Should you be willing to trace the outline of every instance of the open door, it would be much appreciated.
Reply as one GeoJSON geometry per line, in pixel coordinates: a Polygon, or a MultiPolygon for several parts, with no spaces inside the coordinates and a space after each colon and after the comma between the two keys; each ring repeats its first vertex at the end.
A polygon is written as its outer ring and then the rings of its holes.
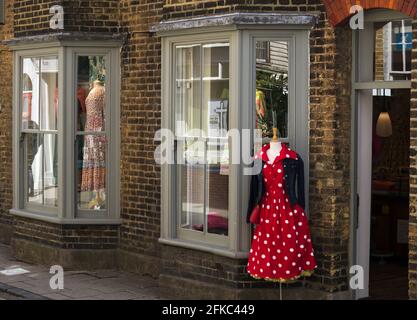
{"type": "Polygon", "coordinates": [[[356,32],[354,39],[355,49],[354,79],[356,123],[353,125],[356,131],[355,152],[356,163],[355,184],[357,195],[357,219],[354,232],[355,236],[354,255],[355,264],[361,266],[364,271],[364,289],[357,290],[355,295],[357,299],[369,298],[382,299],[408,299],[407,266],[407,236],[409,192],[410,108],[411,68],[411,20],[402,17],[393,19],[383,15],[373,19],[370,14],[364,29],[356,32]]]}

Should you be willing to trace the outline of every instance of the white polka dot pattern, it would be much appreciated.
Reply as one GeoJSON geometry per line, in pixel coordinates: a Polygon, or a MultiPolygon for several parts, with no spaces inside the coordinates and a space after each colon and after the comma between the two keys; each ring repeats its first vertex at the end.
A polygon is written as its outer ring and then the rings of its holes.
{"type": "MultiPolygon", "coordinates": [[[[289,199],[285,192],[284,183],[284,174],[283,159],[290,158],[297,159],[296,153],[283,145],[284,150],[274,163],[265,162],[263,173],[265,184],[265,195],[261,207],[261,223],[257,226],[253,237],[253,241],[248,262],[248,271],[251,276],[271,281],[282,281],[295,279],[303,275],[311,274],[317,266],[314,255],[307,218],[302,208],[297,205],[293,207],[289,204],[289,199]],[[277,225],[281,227],[276,228],[277,225]]],[[[265,161],[268,145],[264,147],[261,157],[265,161]]]]}

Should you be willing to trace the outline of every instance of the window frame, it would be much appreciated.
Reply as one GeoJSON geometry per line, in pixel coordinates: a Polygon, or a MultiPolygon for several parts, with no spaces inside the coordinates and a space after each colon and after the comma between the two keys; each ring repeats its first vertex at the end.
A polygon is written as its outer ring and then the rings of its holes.
{"type": "MultiPolygon", "coordinates": [[[[294,75],[291,86],[295,88],[291,100],[297,111],[297,118],[303,125],[295,127],[296,132],[293,137],[294,147],[298,149],[305,162],[306,176],[306,196],[308,200],[309,138],[309,121],[308,121],[310,61],[309,50],[309,35],[310,25],[303,26],[255,25],[243,28],[232,25],[213,28],[209,31],[196,28],[192,29],[161,32],[162,40],[162,128],[173,130],[175,117],[173,87],[175,81],[174,58],[173,49],[178,42],[201,43],[208,41],[224,40],[228,36],[230,40],[230,77],[229,88],[230,92],[229,111],[229,117],[230,129],[254,128],[256,116],[255,104],[256,72],[256,40],[261,39],[269,40],[292,39],[294,48],[293,71],[294,75]],[[252,64],[254,68],[247,68],[248,63],[252,64]],[[252,110],[252,112],[242,112],[241,110],[252,110]]],[[[222,256],[239,259],[246,259],[251,245],[251,228],[246,222],[247,201],[249,194],[250,176],[244,176],[243,171],[245,167],[243,164],[230,164],[229,187],[229,231],[228,236],[222,244],[210,239],[191,239],[178,234],[177,229],[177,194],[175,178],[176,165],[162,164],[161,169],[161,178],[164,182],[161,186],[161,232],[160,243],[207,252],[222,256]]],[[[229,138],[229,152],[242,145],[233,145],[229,138]]]]}
{"type": "MultiPolygon", "coordinates": [[[[163,94],[163,101],[169,101],[170,108],[165,108],[162,114],[169,112],[169,116],[163,118],[163,128],[167,128],[175,133],[175,89],[176,57],[175,50],[177,46],[200,44],[202,45],[214,42],[229,42],[229,72],[231,76],[229,77],[229,90],[230,94],[229,105],[229,123],[232,125],[231,115],[235,109],[233,98],[233,82],[236,80],[231,75],[235,64],[231,59],[232,55],[232,45],[236,40],[233,33],[227,32],[222,32],[211,35],[205,35],[203,39],[198,35],[178,36],[163,40],[163,51],[168,50],[169,54],[164,56],[169,62],[165,60],[169,68],[162,71],[163,75],[163,81],[167,89],[163,94]],[[168,74],[169,82],[164,78],[164,74],[168,74]]],[[[167,238],[172,239],[180,239],[184,241],[197,242],[202,243],[207,242],[212,244],[222,250],[229,248],[231,235],[231,230],[233,223],[230,218],[234,209],[233,210],[231,183],[235,178],[236,173],[232,169],[233,165],[229,165],[229,184],[228,188],[229,198],[229,206],[228,210],[229,226],[228,236],[225,236],[190,230],[185,230],[179,226],[179,211],[180,201],[176,200],[181,192],[178,187],[177,178],[178,166],[173,164],[173,168],[166,170],[167,168],[163,165],[162,171],[169,176],[170,183],[176,192],[171,192],[170,196],[175,213],[168,218],[171,227],[166,227],[167,238]]],[[[229,153],[232,148],[230,138],[229,140],[229,153]]],[[[163,177],[161,181],[166,181],[163,177]]]]}
{"type": "MultiPolygon", "coordinates": [[[[179,238],[192,241],[204,241],[220,246],[218,247],[224,246],[224,243],[228,241],[229,235],[226,236],[208,232],[207,218],[207,214],[205,214],[207,207],[206,199],[207,200],[208,193],[206,188],[208,180],[207,175],[207,167],[204,165],[204,190],[205,190],[203,211],[204,219],[203,223],[204,227],[203,231],[188,230],[180,227],[181,206],[181,201],[175,201],[177,202],[176,206],[177,214],[175,218],[176,229],[176,233],[179,238]]],[[[231,61],[231,54],[230,50],[231,44],[231,39],[226,34],[225,37],[221,37],[217,36],[208,41],[204,40],[198,42],[192,41],[181,41],[173,43],[171,51],[173,60],[172,71],[173,80],[175,80],[176,70],[176,57],[177,59],[176,50],[178,47],[190,45],[200,45],[201,47],[200,58],[204,57],[203,51],[204,49],[204,45],[209,45],[215,42],[220,43],[227,43],[229,48],[229,65],[231,61]]],[[[208,143],[211,141],[229,140],[230,144],[230,139],[216,138],[208,136],[208,132],[206,132],[206,137],[178,137],[175,135],[176,146],[184,147],[181,138],[194,140],[205,144],[205,155],[207,155],[208,143]],[[181,142],[178,143],[177,137],[181,142]]],[[[182,188],[181,181],[178,177],[181,170],[181,165],[178,165],[174,175],[176,183],[175,185],[178,189],[177,199],[181,197],[182,188]]],[[[172,96],[174,111],[173,128],[175,128],[175,119],[176,112],[175,97],[175,91],[176,81],[172,81],[172,96]]],[[[200,76],[201,80],[200,101],[204,99],[204,76],[203,72],[200,76]]],[[[200,130],[203,130],[203,125],[202,120],[203,116],[204,106],[200,105],[200,130]]],[[[228,198],[230,201],[230,175],[229,173],[228,198]]],[[[200,59],[201,69],[203,69],[204,61],[200,59]]],[[[229,200],[228,219],[229,221],[230,209],[230,202],[229,200]]],[[[228,83],[230,88],[231,79],[229,75],[228,83]]],[[[229,120],[230,118],[230,109],[229,110],[229,120]]],[[[230,220],[229,222],[229,231],[230,229],[230,220]]],[[[231,104],[229,103],[229,108],[231,104]]]]}
{"type": "MultiPolygon", "coordinates": [[[[411,21],[411,30],[412,28],[412,20],[410,17],[409,19],[405,19],[390,21],[390,26],[389,43],[390,47],[389,54],[389,74],[392,78],[393,75],[411,75],[412,70],[407,70],[407,61],[406,57],[407,47],[411,43],[407,43],[405,35],[406,28],[405,21],[411,21]],[[393,56],[393,51],[392,47],[395,45],[397,46],[401,45],[402,61],[402,70],[393,70],[393,62],[392,64],[393,56]],[[393,28],[393,22],[398,22],[401,21],[401,32],[402,38],[400,43],[394,42],[396,41],[392,38],[393,28]]],[[[390,81],[395,81],[394,79],[390,81]]],[[[412,46],[412,41],[411,44],[412,46]]]]}
{"type": "Polygon", "coordinates": [[[59,41],[48,43],[23,44],[12,46],[14,53],[14,72],[13,101],[14,105],[13,120],[13,207],[10,211],[12,215],[35,219],[58,224],[120,224],[120,81],[120,41],[104,41],[59,41]],[[37,57],[58,56],[58,93],[59,91],[57,132],[58,144],[58,205],[56,210],[51,210],[47,207],[25,207],[24,202],[27,186],[23,179],[26,174],[22,167],[23,151],[20,136],[21,129],[23,76],[23,58],[37,57]],[[106,80],[106,86],[111,89],[106,91],[106,105],[111,106],[106,114],[108,136],[106,170],[107,182],[106,211],[104,215],[94,211],[85,214],[77,209],[77,200],[75,176],[76,172],[75,145],[77,125],[76,121],[77,113],[76,103],[77,69],[77,55],[106,55],[106,69],[109,76],[106,80]],[[69,109],[73,109],[72,113],[69,109]]]}

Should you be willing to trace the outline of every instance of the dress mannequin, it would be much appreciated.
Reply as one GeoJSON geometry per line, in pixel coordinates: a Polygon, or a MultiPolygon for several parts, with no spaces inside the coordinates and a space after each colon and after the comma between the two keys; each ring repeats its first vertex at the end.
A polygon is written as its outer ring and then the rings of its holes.
{"type": "Polygon", "coordinates": [[[251,277],[256,279],[280,283],[280,296],[282,300],[282,283],[291,283],[298,279],[312,275],[317,267],[317,263],[315,259],[307,217],[304,211],[304,175],[299,171],[304,170],[304,165],[298,154],[279,141],[276,123],[273,124],[274,136],[270,144],[263,146],[262,151],[259,156],[264,164],[263,168],[260,174],[253,177],[251,185],[251,197],[249,207],[250,214],[258,215],[258,219],[248,221],[256,225],[253,235],[253,239],[247,265],[247,270],[251,277]]]}
{"type": "MultiPolygon", "coordinates": [[[[95,135],[87,135],[86,134],[84,144],[82,179],[81,192],[93,192],[93,197],[88,206],[89,209],[94,209],[99,208],[103,205],[104,201],[101,195],[105,190],[106,174],[105,162],[106,140],[105,136],[95,135]]],[[[103,82],[95,80],[93,88],[86,99],[86,117],[85,132],[103,132],[105,123],[104,115],[105,109],[105,88],[103,82]]]]}
{"type": "Polygon", "coordinates": [[[273,129],[274,133],[274,136],[271,142],[270,143],[270,147],[267,153],[270,163],[274,163],[275,159],[279,156],[282,149],[282,143],[279,141],[278,136],[278,129],[276,128],[273,129]]]}

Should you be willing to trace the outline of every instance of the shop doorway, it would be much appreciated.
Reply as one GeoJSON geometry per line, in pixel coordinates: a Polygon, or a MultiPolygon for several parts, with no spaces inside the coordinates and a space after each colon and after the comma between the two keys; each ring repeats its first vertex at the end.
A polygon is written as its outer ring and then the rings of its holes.
{"type": "Polygon", "coordinates": [[[412,23],[410,19],[397,13],[378,10],[367,15],[365,29],[356,32],[354,36],[354,94],[355,154],[355,163],[353,193],[357,195],[353,202],[356,216],[353,222],[354,236],[354,263],[364,269],[364,289],[355,290],[355,298],[360,299],[408,299],[408,245],[410,146],[410,110],[412,23]]]}

